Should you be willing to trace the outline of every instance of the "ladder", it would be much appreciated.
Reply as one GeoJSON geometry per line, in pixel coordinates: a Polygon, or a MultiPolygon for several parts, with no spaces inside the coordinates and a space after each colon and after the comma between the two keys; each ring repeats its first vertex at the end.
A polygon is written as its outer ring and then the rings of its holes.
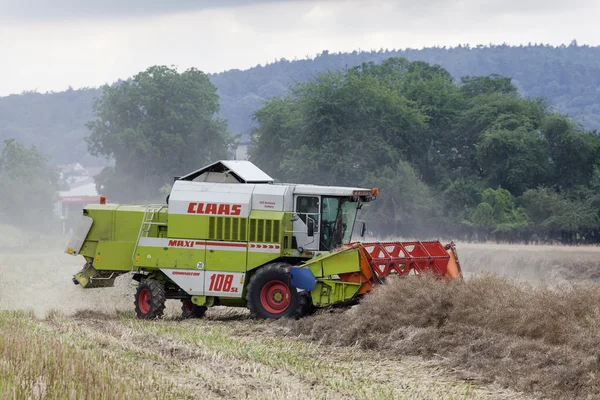
{"type": "Polygon", "coordinates": [[[148,237],[150,231],[153,226],[167,226],[167,223],[159,222],[154,221],[156,216],[162,209],[167,207],[166,205],[158,204],[150,204],[152,205],[147,205],[145,210],[138,234],[138,236],[134,248],[131,259],[132,259],[132,272],[139,272],[139,268],[136,269],[135,265],[136,261],[136,255],[140,240],[142,238],[148,237]]]}

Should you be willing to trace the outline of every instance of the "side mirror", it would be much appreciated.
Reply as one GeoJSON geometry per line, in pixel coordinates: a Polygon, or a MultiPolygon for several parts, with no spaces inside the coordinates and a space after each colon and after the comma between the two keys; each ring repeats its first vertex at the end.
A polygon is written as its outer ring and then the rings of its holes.
{"type": "Polygon", "coordinates": [[[308,217],[307,220],[308,224],[307,225],[307,236],[310,237],[314,237],[314,234],[315,222],[312,218],[308,217]]]}
{"type": "Polygon", "coordinates": [[[361,225],[360,232],[360,236],[363,237],[365,236],[366,230],[366,222],[363,221],[361,225]]]}

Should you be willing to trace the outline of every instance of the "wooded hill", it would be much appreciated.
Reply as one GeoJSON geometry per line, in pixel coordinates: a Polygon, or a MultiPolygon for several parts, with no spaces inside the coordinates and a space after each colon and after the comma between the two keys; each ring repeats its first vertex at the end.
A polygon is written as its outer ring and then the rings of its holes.
{"type": "MultiPolygon", "coordinates": [[[[372,61],[378,63],[390,57],[404,57],[410,60],[420,60],[441,65],[457,80],[464,76],[482,76],[495,73],[512,78],[512,82],[522,96],[543,97],[558,111],[583,120],[586,129],[600,129],[600,47],[578,46],[575,42],[568,46],[555,47],[543,45],[533,45],[512,47],[508,45],[446,48],[429,48],[418,50],[387,50],[333,54],[325,51],[313,59],[293,61],[283,60],[264,66],[258,66],[245,71],[233,70],[210,76],[211,81],[217,86],[220,99],[220,116],[227,120],[230,132],[234,134],[241,133],[247,139],[253,126],[251,114],[263,106],[266,99],[285,94],[294,82],[306,82],[318,73],[355,66],[372,61]]],[[[92,118],[93,99],[102,95],[101,89],[88,88],[43,94],[30,92],[0,98],[0,140],[14,138],[28,145],[35,144],[57,164],[78,161],[91,165],[100,162],[88,154],[83,137],[90,135],[84,124],[92,118]]]]}

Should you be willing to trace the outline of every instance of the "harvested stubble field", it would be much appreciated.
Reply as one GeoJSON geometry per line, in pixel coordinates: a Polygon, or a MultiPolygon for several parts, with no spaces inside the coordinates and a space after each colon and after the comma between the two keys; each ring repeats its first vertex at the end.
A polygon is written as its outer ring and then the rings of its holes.
{"type": "Polygon", "coordinates": [[[250,318],[245,310],[218,308],[209,311],[205,320],[178,320],[178,303],[169,304],[166,318],[161,321],[138,321],[133,314],[133,289],[125,278],[118,281],[116,288],[85,291],[71,283],[70,276],[81,264],[80,260],[62,254],[63,239],[47,241],[33,253],[21,244],[31,239],[17,232],[0,249],[0,360],[0,398],[252,398],[263,399],[320,398],[408,398],[445,399],[598,398],[600,394],[600,287],[595,284],[600,266],[599,249],[458,244],[466,278],[465,283],[448,285],[428,279],[395,280],[381,287],[353,309],[328,311],[297,321],[260,321],[250,318]],[[485,271],[499,272],[506,277],[479,274],[485,271]]]}

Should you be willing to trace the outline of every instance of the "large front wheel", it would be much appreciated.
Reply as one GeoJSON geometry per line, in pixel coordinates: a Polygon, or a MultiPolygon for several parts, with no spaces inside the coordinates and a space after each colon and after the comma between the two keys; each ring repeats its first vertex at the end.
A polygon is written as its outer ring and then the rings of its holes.
{"type": "Polygon", "coordinates": [[[248,307],[253,315],[260,318],[278,319],[284,317],[297,317],[300,306],[300,296],[297,290],[290,282],[290,277],[288,273],[282,269],[280,264],[272,264],[260,268],[252,277],[248,286],[246,298],[248,307]]]}

